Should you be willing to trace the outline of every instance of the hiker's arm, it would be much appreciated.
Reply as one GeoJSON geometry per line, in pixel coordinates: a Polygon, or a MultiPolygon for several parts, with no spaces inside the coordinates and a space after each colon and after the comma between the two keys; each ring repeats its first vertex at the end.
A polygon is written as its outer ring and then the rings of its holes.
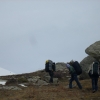
{"type": "Polygon", "coordinates": [[[69,67],[69,74],[71,74],[71,69],[69,67]]]}

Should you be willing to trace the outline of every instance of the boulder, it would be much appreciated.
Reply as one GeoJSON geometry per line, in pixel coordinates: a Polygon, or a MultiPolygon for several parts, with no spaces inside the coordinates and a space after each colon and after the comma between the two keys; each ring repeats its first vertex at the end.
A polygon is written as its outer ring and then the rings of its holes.
{"type": "MultiPolygon", "coordinates": [[[[51,76],[45,76],[45,80],[48,84],[49,83],[50,77],[51,76]]],[[[53,82],[54,84],[58,84],[59,80],[58,82],[58,78],[53,78],[53,82]]]]}
{"type": "Polygon", "coordinates": [[[56,64],[56,71],[66,71],[67,70],[66,65],[65,63],[61,62],[57,63],[56,64]]]}
{"type": "Polygon", "coordinates": [[[92,56],[88,56],[84,58],[80,63],[81,66],[83,71],[85,71],[87,73],[89,66],[93,63],[91,62],[95,61],[95,57],[94,59],[92,56]]]}
{"type": "Polygon", "coordinates": [[[33,85],[45,86],[43,85],[47,85],[50,84],[45,81],[39,79],[36,84],[33,85]]]}
{"type": "Polygon", "coordinates": [[[82,73],[79,77],[80,80],[81,78],[81,80],[90,78],[88,74],[88,70],[90,65],[91,65],[94,60],[95,62],[95,58],[92,57],[92,56],[88,56],[84,58],[80,63],[80,64],[82,68],[82,73]]]}
{"type": "Polygon", "coordinates": [[[35,83],[39,80],[35,78],[28,78],[28,82],[35,83]]]}
{"type": "Polygon", "coordinates": [[[92,44],[88,47],[85,49],[85,52],[89,55],[83,59],[80,63],[81,66],[83,71],[81,75],[80,74],[80,79],[84,79],[89,78],[88,73],[89,66],[93,63],[91,62],[95,62],[93,61],[98,60],[100,63],[100,41],[98,41],[92,44]]]}
{"type": "Polygon", "coordinates": [[[86,48],[85,52],[89,55],[95,58],[100,61],[100,41],[98,41],[92,44],[87,48],[86,48]]]}
{"type": "Polygon", "coordinates": [[[42,79],[38,76],[33,76],[29,78],[28,77],[28,82],[32,82],[35,83],[40,79],[42,79]]]}

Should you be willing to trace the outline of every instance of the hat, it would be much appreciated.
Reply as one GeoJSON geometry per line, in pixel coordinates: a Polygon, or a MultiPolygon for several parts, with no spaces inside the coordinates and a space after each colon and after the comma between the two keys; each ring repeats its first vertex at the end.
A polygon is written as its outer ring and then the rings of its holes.
{"type": "Polygon", "coordinates": [[[66,66],[68,68],[71,66],[67,63],[66,66]]]}
{"type": "Polygon", "coordinates": [[[48,60],[46,60],[46,63],[48,63],[48,60]]]}
{"type": "Polygon", "coordinates": [[[73,60],[69,61],[72,63],[75,61],[73,60]]]}

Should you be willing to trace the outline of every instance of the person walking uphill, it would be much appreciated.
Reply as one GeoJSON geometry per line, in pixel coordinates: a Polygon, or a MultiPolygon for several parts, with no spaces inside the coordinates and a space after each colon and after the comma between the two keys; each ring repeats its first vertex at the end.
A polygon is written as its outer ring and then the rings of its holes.
{"type": "Polygon", "coordinates": [[[98,89],[98,81],[100,68],[99,67],[99,63],[100,62],[96,61],[91,64],[93,65],[90,65],[88,72],[89,75],[91,79],[92,84],[92,88],[93,92],[92,90],[93,93],[97,91],[98,89]]]}
{"type": "Polygon", "coordinates": [[[75,80],[79,88],[82,89],[82,87],[78,79],[77,74],[73,66],[67,63],[66,66],[69,70],[69,74],[71,74],[71,78],[69,82],[69,88],[72,89],[72,82],[75,80]]]}
{"type": "Polygon", "coordinates": [[[47,60],[45,64],[45,71],[49,73],[50,77],[49,83],[53,83],[53,79],[55,68],[55,62],[51,61],[52,60],[47,60]]]}

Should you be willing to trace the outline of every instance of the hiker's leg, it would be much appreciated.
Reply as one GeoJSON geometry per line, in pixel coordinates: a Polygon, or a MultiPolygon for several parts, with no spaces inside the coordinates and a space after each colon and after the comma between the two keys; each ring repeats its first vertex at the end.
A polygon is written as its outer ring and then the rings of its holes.
{"type": "Polygon", "coordinates": [[[71,75],[71,79],[69,81],[69,88],[72,88],[72,82],[74,79],[73,75],[71,75]]]}
{"type": "Polygon", "coordinates": [[[92,88],[93,92],[95,89],[95,80],[96,79],[92,78],[92,88]]]}
{"type": "Polygon", "coordinates": [[[95,78],[95,89],[97,92],[98,88],[98,78],[95,78]]]}
{"type": "Polygon", "coordinates": [[[49,82],[52,83],[53,83],[53,75],[52,71],[49,71],[50,78],[49,82]]]}
{"type": "Polygon", "coordinates": [[[51,71],[49,71],[50,80],[49,81],[51,84],[51,71]]]}
{"type": "Polygon", "coordinates": [[[51,73],[51,81],[53,84],[53,75],[54,75],[52,70],[51,73]]]}
{"type": "Polygon", "coordinates": [[[82,87],[77,77],[77,73],[76,75],[75,73],[74,78],[79,88],[82,89],[82,87]]]}

